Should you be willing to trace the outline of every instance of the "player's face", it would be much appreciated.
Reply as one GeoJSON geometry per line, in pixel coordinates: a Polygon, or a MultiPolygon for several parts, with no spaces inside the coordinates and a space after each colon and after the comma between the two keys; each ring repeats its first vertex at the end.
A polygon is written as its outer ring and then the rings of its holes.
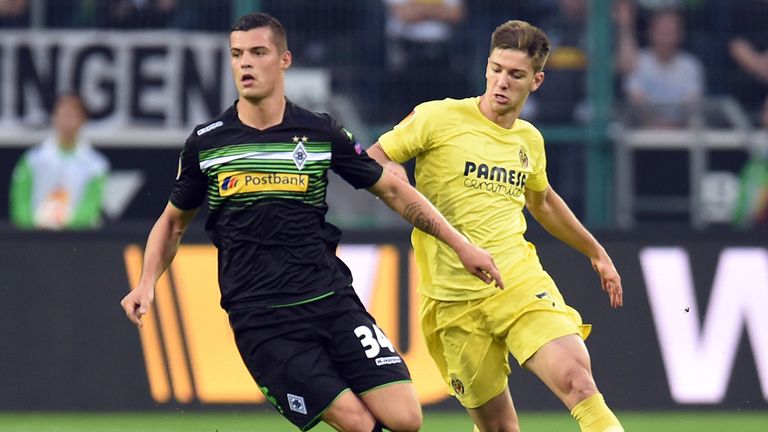
{"type": "Polygon", "coordinates": [[[85,115],[79,101],[73,97],[65,96],[56,105],[53,114],[53,124],[59,135],[67,139],[74,137],[85,120],[85,115]]]}
{"type": "Polygon", "coordinates": [[[508,49],[494,49],[488,59],[486,71],[486,98],[489,102],[492,110],[499,115],[520,111],[530,92],[535,91],[542,84],[544,77],[544,72],[534,72],[531,60],[525,52],[508,49]]]}
{"type": "Polygon", "coordinates": [[[291,64],[291,55],[289,51],[280,52],[273,42],[271,29],[263,27],[244,31],[235,31],[230,34],[230,60],[233,77],[239,94],[242,98],[255,102],[263,99],[273,94],[276,89],[283,88],[284,73],[291,64]]]}

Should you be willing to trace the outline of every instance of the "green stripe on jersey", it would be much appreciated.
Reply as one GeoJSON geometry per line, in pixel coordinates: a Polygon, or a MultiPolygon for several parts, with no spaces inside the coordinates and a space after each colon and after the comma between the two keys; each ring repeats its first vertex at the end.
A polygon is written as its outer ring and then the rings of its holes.
{"type": "Polygon", "coordinates": [[[305,155],[304,162],[300,170],[294,160],[294,153],[299,143],[279,143],[241,144],[200,151],[199,156],[201,171],[209,178],[208,193],[209,208],[214,211],[226,202],[243,207],[260,200],[277,198],[298,201],[315,206],[322,206],[325,202],[326,187],[328,182],[326,174],[331,164],[331,142],[301,142],[305,155]],[[293,182],[294,188],[286,184],[286,178],[293,182]],[[297,182],[302,186],[296,187],[297,182]]]}

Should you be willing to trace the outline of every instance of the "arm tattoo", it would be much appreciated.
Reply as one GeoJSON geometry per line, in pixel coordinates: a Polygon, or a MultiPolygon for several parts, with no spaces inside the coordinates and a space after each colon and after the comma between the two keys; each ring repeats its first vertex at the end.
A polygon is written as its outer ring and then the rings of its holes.
{"type": "Polygon", "coordinates": [[[426,215],[419,203],[413,202],[406,205],[402,213],[403,217],[415,227],[433,236],[437,237],[440,232],[440,225],[438,221],[434,219],[430,219],[427,214],[426,215]]]}

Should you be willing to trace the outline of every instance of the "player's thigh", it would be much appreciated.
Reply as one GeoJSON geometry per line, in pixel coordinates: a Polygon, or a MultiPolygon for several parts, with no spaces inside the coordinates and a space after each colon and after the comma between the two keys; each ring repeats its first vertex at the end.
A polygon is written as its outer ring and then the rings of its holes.
{"type": "Polygon", "coordinates": [[[361,397],[372,414],[387,428],[394,431],[415,431],[420,428],[423,421],[421,407],[415,389],[411,383],[397,383],[373,389],[362,394],[361,397]]]}
{"type": "Polygon", "coordinates": [[[236,332],[236,344],[247,368],[267,399],[282,415],[299,428],[305,430],[317,423],[324,412],[329,409],[333,402],[346,392],[349,393],[347,384],[338,372],[323,346],[314,341],[317,337],[314,333],[305,334],[298,328],[285,335],[264,340],[260,330],[249,330],[236,332]]]}
{"type": "Polygon", "coordinates": [[[465,408],[475,408],[487,402],[501,393],[506,388],[509,369],[507,347],[488,331],[486,321],[487,315],[480,306],[482,301],[445,302],[424,298],[422,302],[422,328],[429,351],[451,392],[465,408]]]}
{"type": "Polygon", "coordinates": [[[571,334],[551,341],[540,348],[524,365],[542,380],[566,405],[570,410],[576,403],[598,392],[592,375],[590,357],[587,349],[582,339],[576,335],[571,334]]]}

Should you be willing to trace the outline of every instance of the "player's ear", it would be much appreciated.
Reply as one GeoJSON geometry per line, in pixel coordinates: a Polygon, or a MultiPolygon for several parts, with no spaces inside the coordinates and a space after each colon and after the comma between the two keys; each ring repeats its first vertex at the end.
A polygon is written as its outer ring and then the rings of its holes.
{"type": "Polygon", "coordinates": [[[545,75],[543,71],[540,71],[535,73],[530,88],[530,92],[534,92],[541,86],[544,81],[545,75]]]}
{"type": "Polygon", "coordinates": [[[291,66],[292,62],[292,56],[291,51],[287,50],[282,53],[281,58],[281,69],[284,71],[288,69],[291,66]]]}

